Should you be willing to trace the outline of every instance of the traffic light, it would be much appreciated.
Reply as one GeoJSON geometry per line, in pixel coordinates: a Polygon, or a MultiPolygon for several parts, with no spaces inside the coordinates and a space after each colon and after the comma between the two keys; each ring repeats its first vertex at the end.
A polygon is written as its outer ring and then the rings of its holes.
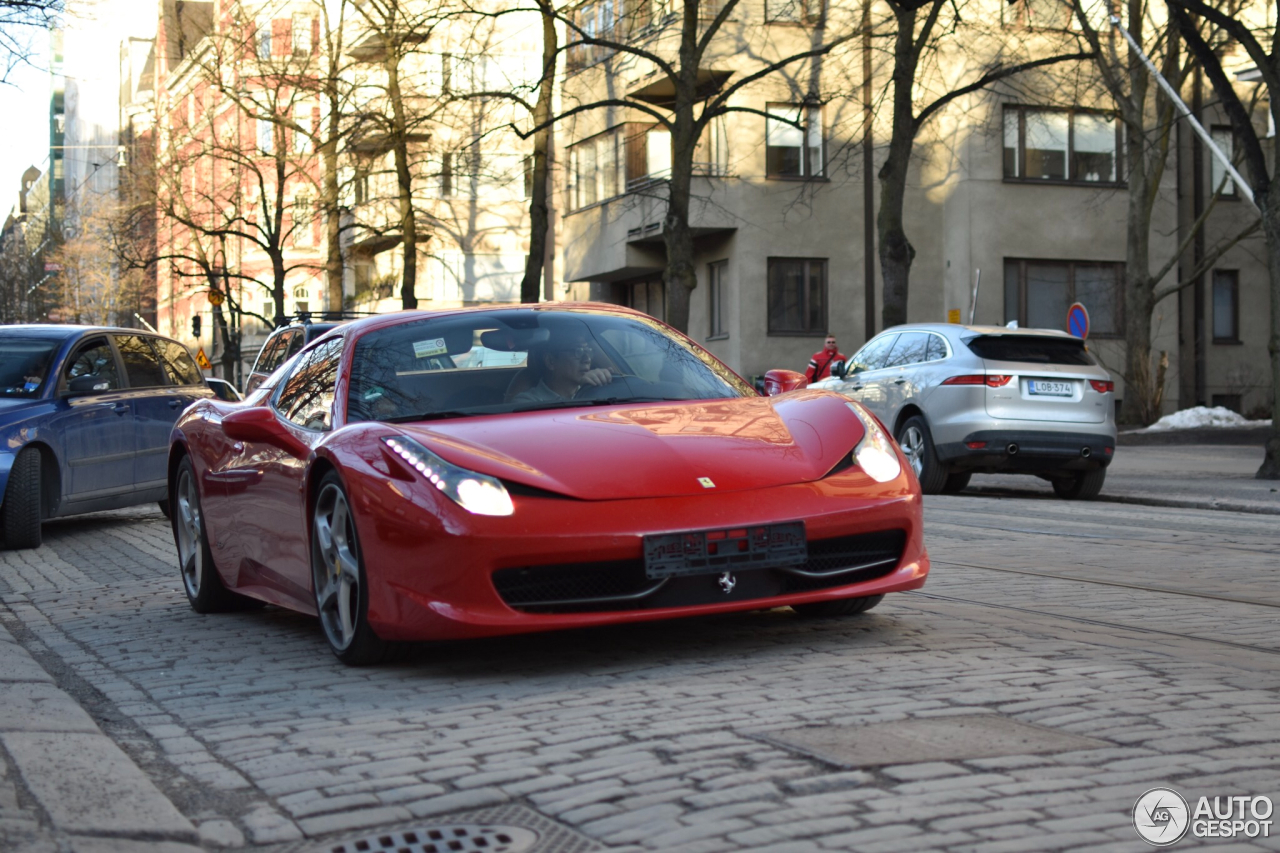
{"type": "Polygon", "coordinates": [[[191,331],[193,337],[198,338],[201,336],[202,328],[202,319],[201,315],[197,314],[192,316],[191,321],[191,331]]]}

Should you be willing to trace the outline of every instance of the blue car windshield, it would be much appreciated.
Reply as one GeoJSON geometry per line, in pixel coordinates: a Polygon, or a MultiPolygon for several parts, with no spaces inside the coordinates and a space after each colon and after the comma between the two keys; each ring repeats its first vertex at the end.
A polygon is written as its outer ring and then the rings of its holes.
{"type": "Polygon", "coordinates": [[[621,403],[719,399],[757,395],[751,387],[717,361],[649,318],[583,311],[511,309],[412,320],[365,334],[358,340],[352,362],[348,401],[348,420],[404,421],[621,403]]]}
{"type": "Polygon", "coordinates": [[[0,397],[13,398],[34,398],[39,396],[41,389],[48,378],[53,359],[62,341],[58,339],[30,337],[1,337],[0,342],[0,397]]]}

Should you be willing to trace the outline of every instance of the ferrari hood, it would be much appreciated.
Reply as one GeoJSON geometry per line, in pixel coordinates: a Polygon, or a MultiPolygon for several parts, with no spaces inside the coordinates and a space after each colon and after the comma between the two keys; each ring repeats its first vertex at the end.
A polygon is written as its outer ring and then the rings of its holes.
{"type": "Polygon", "coordinates": [[[775,398],[747,398],[658,405],[644,404],[533,412],[416,425],[403,424],[398,427],[452,463],[512,481],[586,501],[704,494],[708,491],[739,491],[816,480],[831,470],[861,439],[864,428],[842,398],[829,393],[804,391],[775,398]]]}

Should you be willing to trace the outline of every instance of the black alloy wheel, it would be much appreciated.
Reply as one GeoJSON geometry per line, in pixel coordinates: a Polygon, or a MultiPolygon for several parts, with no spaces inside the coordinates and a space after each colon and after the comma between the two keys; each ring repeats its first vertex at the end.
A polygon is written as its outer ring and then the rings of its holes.
{"type": "Polygon", "coordinates": [[[0,510],[0,527],[6,547],[13,550],[38,548],[42,543],[42,502],[41,461],[40,451],[32,446],[19,452],[11,468],[0,510]]]}
{"type": "Polygon", "coordinates": [[[356,666],[376,664],[386,656],[390,644],[377,636],[368,623],[368,581],[359,546],[354,518],[341,480],[336,472],[329,471],[321,481],[312,519],[311,546],[312,579],[317,609],[324,635],[336,657],[345,664],[356,666]]]}
{"type": "Polygon", "coordinates": [[[907,419],[900,427],[896,438],[918,479],[924,494],[938,494],[942,492],[948,475],[946,470],[938,461],[928,425],[922,416],[916,415],[907,419]]]}

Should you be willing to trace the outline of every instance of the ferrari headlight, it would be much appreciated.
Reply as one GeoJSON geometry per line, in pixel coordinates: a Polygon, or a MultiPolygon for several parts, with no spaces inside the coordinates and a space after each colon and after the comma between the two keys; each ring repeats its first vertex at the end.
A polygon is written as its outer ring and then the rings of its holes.
{"type": "Polygon", "coordinates": [[[462,468],[446,461],[418,442],[405,436],[383,437],[384,442],[393,453],[461,507],[474,514],[490,516],[508,516],[513,514],[514,508],[509,493],[497,478],[462,468]]]}
{"type": "Polygon", "coordinates": [[[876,420],[868,415],[855,403],[847,403],[849,407],[864,425],[864,435],[853,451],[854,460],[872,479],[882,483],[896,479],[901,474],[901,466],[892,441],[876,420]]]}

